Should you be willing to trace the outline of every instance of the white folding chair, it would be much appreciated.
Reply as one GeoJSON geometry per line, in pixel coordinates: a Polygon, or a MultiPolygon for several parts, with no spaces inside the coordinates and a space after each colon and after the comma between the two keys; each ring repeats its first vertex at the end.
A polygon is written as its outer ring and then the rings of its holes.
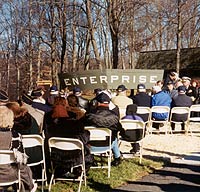
{"type": "Polygon", "coordinates": [[[151,111],[150,107],[138,106],[137,108],[137,112],[136,113],[141,117],[142,117],[143,120],[145,124],[145,128],[147,133],[149,132],[148,129],[149,129],[149,125],[150,119],[151,111]]]}
{"type": "MultiPolygon", "coordinates": [[[[180,125],[183,123],[185,124],[185,130],[188,131],[189,114],[190,110],[189,107],[173,107],[170,112],[170,116],[169,121],[171,123],[175,123],[173,124],[177,125],[175,124],[180,125]],[[185,120],[184,118],[184,121],[179,121],[175,119],[174,115],[179,115],[177,116],[185,115],[187,116],[185,120]]],[[[170,127],[170,132],[173,132],[172,128],[171,130],[171,125],[170,127]]]]}
{"type": "Polygon", "coordinates": [[[195,104],[190,107],[189,117],[189,121],[188,132],[189,130],[192,136],[192,128],[191,130],[192,124],[200,124],[200,104],[195,104]]]}
{"type": "Polygon", "coordinates": [[[44,144],[44,139],[39,135],[35,135],[36,134],[32,135],[22,135],[22,141],[26,154],[29,156],[27,164],[29,167],[33,167],[41,164],[42,172],[41,178],[36,178],[35,177],[36,181],[41,181],[42,183],[42,192],[44,189],[44,181],[46,186],[47,186],[47,182],[46,167],[45,159],[44,144]],[[34,152],[32,151],[31,153],[31,150],[34,150],[35,147],[35,151],[34,152]]]}
{"type": "MultiPolygon", "coordinates": [[[[4,165],[9,165],[13,163],[16,163],[15,160],[15,159],[13,151],[7,150],[0,150],[0,167],[4,165]]],[[[20,170],[17,164],[16,164],[17,168],[17,173],[18,177],[15,180],[11,181],[4,182],[0,182],[0,187],[6,187],[10,186],[14,184],[15,184],[19,185],[16,187],[18,188],[17,191],[20,191],[21,185],[20,170]]]]}
{"type": "Polygon", "coordinates": [[[123,108],[119,107],[119,109],[120,119],[126,115],[126,108],[123,108]]]}
{"type": "Polygon", "coordinates": [[[111,134],[112,134],[110,129],[106,128],[89,127],[85,127],[85,130],[88,130],[90,133],[90,143],[89,141],[91,148],[91,154],[96,155],[102,157],[104,156],[107,157],[107,165],[106,165],[101,162],[101,165],[93,166],[90,168],[107,168],[108,170],[108,178],[110,178],[111,164],[112,153],[111,146],[111,134]]]}
{"type": "MultiPolygon", "coordinates": [[[[143,141],[145,129],[145,123],[143,121],[133,120],[128,120],[124,119],[120,121],[120,122],[125,131],[125,133],[128,137],[127,138],[123,138],[121,135],[119,138],[119,146],[120,146],[122,142],[137,143],[138,143],[140,147],[138,152],[139,152],[140,161],[139,161],[141,165],[142,159],[143,141]]],[[[128,153],[122,151],[122,155],[128,153]]]]}
{"type": "Polygon", "coordinates": [[[75,179],[69,178],[67,178],[55,177],[56,166],[51,158],[51,166],[52,172],[51,179],[49,185],[49,192],[51,189],[52,183],[56,184],[55,183],[56,180],[73,181],[79,181],[79,183],[78,192],[80,192],[82,183],[83,180],[85,184],[86,187],[86,178],[85,163],[84,146],[82,142],[80,140],[71,138],[52,137],[48,140],[50,155],[51,157],[52,150],[53,148],[66,151],[71,152],[75,150],[80,150],[81,154],[81,159],[82,157],[80,164],[76,165],[75,164],[72,168],[71,166],[71,171],[73,171],[73,169],[77,167],[81,167],[81,174],[80,178],[75,179]]]}
{"type": "MultiPolygon", "coordinates": [[[[152,133],[154,131],[152,126],[154,122],[155,123],[160,123],[158,124],[162,123],[165,128],[165,134],[166,134],[170,131],[169,124],[169,123],[170,107],[166,106],[155,106],[151,107],[150,121],[150,125],[149,132],[152,133]],[[155,120],[153,117],[153,113],[162,114],[162,113],[166,113],[166,118],[161,120],[155,120]]],[[[158,131],[160,132],[160,127],[158,131]]]]}

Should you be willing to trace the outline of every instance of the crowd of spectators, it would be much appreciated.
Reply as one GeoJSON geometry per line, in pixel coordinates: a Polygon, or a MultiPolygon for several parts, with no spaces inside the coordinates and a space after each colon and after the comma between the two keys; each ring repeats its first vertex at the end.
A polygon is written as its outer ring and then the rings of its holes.
{"type": "MultiPolygon", "coordinates": [[[[164,81],[160,80],[156,82],[152,89],[147,91],[145,84],[141,83],[137,85],[137,90],[129,97],[127,93],[128,91],[125,85],[119,85],[116,89],[116,96],[113,97],[110,91],[99,88],[94,90],[94,96],[89,100],[84,97],[83,92],[79,87],[75,87],[66,94],[60,93],[55,85],[50,88],[48,97],[45,100],[44,95],[46,90],[43,88],[36,88],[29,94],[25,92],[22,94],[18,101],[10,101],[6,92],[0,89],[0,139],[0,149],[8,149],[13,150],[13,137],[18,138],[17,150],[25,156],[21,139],[21,135],[28,134],[36,134],[45,135],[45,144],[47,164],[47,171],[50,165],[50,158],[48,148],[48,139],[54,136],[75,138],[79,139],[83,142],[85,149],[85,158],[87,172],[95,162],[94,158],[90,153],[90,149],[89,140],[90,136],[88,131],[84,129],[85,126],[106,127],[112,131],[112,145],[113,157],[112,166],[118,166],[121,162],[121,154],[118,145],[118,135],[126,137],[125,132],[120,122],[121,119],[130,119],[134,120],[147,121],[147,116],[141,116],[136,113],[138,106],[150,107],[157,106],[167,106],[171,108],[178,106],[185,106],[189,107],[193,104],[199,103],[199,84],[197,80],[186,77],[179,78],[176,72],[171,72],[164,81]],[[120,116],[120,109],[125,109],[125,113],[123,117],[120,116]],[[6,125],[7,118],[9,121],[6,125]],[[5,138],[7,138],[5,143],[5,138]]],[[[62,176],[69,171],[71,164],[75,164],[78,162],[66,162],[64,158],[65,154],[58,151],[54,151],[54,160],[63,160],[63,166],[58,174],[62,176]]],[[[23,173],[30,175],[24,181],[24,187],[30,191],[34,188],[31,170],[27,167],[25,162],[23,162],[22,170],[24,166],[27,172],[23,173]]],[[[165,114],[158,114],[154,113],[152,118],[159,120],[166,119],[165,114]]],[[[132,144],[131,153],[137,153],[138,149],[138,145],[132,144]]],[[[0,175],[6,174],[6,169],[0,168],[0,175]]],[[[81,170],[75,170],[74,174],[79,176],[81,170]]],[[[161,125],[159,123],[152,126],[158,129],[161,125]]],[[[179,119],[184,121],[185,117],[173,117],[179,119]]],[[[8,177],[11,177],[12,172],[9,172],[8,177]]],[[[186,129],[182,123],[182,130],[186,129]]],[[[176,126],[171,123],[172,129],[176,126]]],[[[0,181],[5,178],[1,176],[0,181]]]]}

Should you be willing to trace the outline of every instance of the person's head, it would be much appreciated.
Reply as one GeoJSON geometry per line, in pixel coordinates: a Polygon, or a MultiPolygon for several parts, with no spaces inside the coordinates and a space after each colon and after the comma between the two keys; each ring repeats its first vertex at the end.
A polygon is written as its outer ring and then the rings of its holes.
{"type": "Polygon", "coordinates": [[[54,85],[50,87],[50,95],[59,95],[59,92],[57,86],[54,85]]]}
{"type": "Polygon", "coordinates": [[[12,128],[14,123],[14,116],[13,111],[8,108],[5,106],[0,106],[0,128],[12,128]]]}
{"type": "Polygon", "coordinates": [[[159,86],[153,86],[152,89],[152,93],[155,94],[161,91],[161,87],[159,86]]]}
{"type": "Polygon", "coordinates": [[[10,102],[6,103],[7,108],[11,109],[12,110],[14,114],[14,118],[17,118],[25,115],[26,112],[27,114],[27,109],[20,106],[18,102],[10,102]]]}
{"type": "Polygon", "coordinates": [[[74,87],[73,90],[73,94],[77,96],[81,96],[82,94],[82,90],[78,87],[74,87]]]}
{"type": "Polygon", "coordinates": [[[69,106],[74,107],[78,107],[79,105],[79,101],[77,96],[73,94],[70,94],[67,98],[67,99],[69,106]]]}
{"type": "Polygon", "coordinates": [[[56,96],[58,97],[55,97],[55,100],[52,112],[52,118],[68,117],[69,117],[66,107],[67,107],[67,103],[66,99],[60,96],[56,96]]]}
{"type": "Polygon", "coordinates": [[[138,84],[137,87],[137,91],[140,92],[146,92],[146,88],[144,84],[138,84]]]}
{"type": "Polygon", "coordinates": [[[179,78],[175,81],[175,83],[174,87],[177,88],[178,88],[178,87],[183,85],[182,80],[183,79],[179,78]]]}
{"type": "Polygon", "coordinates": [[[8,99],[8,95],[4,90],[0,90],[0,103],[4,103],[8,102],[9,98],[8,99]]]}
{"type": "Polygon", "coordinates": [[[186,93],[186,89],[188,89],[184,86],[179,86],[178,89],[178,94],[185,94],[186,93]]]}
{"type": "Polygon", "coordinates": [[[163,81],[162,80],[158,80],[155,85],[158,86],[160,86],[162,89],[163,85],[163,81]]]}
{"type": "Polygon", "coordinates": [[[196,79],[192,79],[191,82],[191,86],[196,87],[200,86],[199,85],[199,81],[196,79]]]}
{"type": "Polygon", "coordinates": [[[178,79],[178,73],[174,72],[176,71],[171,71],[170,73],[169,71],[169,76],[170,80],[174,81],[178,79]]]}
{"type": "Polygon", "coordinates": [[[183,77],[182,78],[182,82],[184,86],[188,87],[189,86],[191,82],[191,78],[185,76],[183,77]]]}
{"type": "Polygon", "coordinates": [[[126,115],[135,115],[137,111],[137,105],[135,104],[129,104],[131,105],[127,105],[126,110],[126,115]]]}
{"type": "Polygon", "coordinates": [[[54,106],[57,105],[61,105],[65,107],[69,104],[68,103],[67,101],[64,97],[58,96],[56,96],[54,100],[54,106]]]}
{"type": "Polygon", "coordinates": [[[168,81],[167,83],[167,87],[169,91],[172,91],[174,88],[174,83],[172,81],[168,81]]]}
{"type": "Polygon", "coordinates": [[[40,88],[39,88],[37,89],[36,89],[31,92],[31,96],[34,98],[38,98],[43,96],[44,91],[40,88]]]}
{"type": "Polygon", "coordinates": [[[127,90],[129,90],[124,86],[126,85],[119,85],[117,88],[117,94],[124,94],[125,95],[127,90]]]}
{"type": "Polygon", "coordinates": [[[102,92],[102,89],[101,88],[97,88],[93,90],[95,91],[93,92],[95,96],[96,96],[102,92]]]}
{"type": "Polygon", "coordinates": [[[96,97],[97,103],[98,101],[98,106],[109,106],[109,104],[111,100],[110,98],[107,94],[102,92],[103,93],[101,93],[96,97]]]}

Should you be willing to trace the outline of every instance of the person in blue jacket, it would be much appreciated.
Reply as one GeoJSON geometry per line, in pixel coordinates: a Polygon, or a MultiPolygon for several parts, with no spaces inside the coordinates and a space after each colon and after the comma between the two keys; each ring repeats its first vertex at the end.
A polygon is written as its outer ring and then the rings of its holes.
{"type": "MultiPolygon", "coordinates": [[[[151,107],[156,106],[167,106],[171,108],[171,104],[172,100],[170,96],[167,92],[161,90],[161,87],[157,86],[153,86],[152,90],[154,93],[151,100],[151,107]]],[[[152,116],[153,119],[156,120],[165,120],[167,118],[168,114],[166,113],[153,113],[152,116]]],[[[157,129],[159,129],[160,123],[153,123],[153,127],[157,129]]]]}

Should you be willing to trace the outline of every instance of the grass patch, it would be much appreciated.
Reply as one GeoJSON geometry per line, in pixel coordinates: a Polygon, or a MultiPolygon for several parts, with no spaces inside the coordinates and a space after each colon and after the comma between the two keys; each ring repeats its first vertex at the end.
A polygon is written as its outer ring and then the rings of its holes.
{"type": "MultiPolygon", "coordinates": [[[[123,159],[122,163],[119,166],[111,168],[111,176],[109,179],[107,176],[107,169],[90,169],[90,170],[87,177],[87,186],[85,187],[83,182],[82,184],[81,191],[84,192],[95,192],[99,191],[104,192],[108,192],[115,188],[127,183],[129,181],[134,181],[146,175],[163,166],[164,162],[158,162],[150,160],[144,159],[143,158],[141,166],[139,163],[139,158],[134,158],[132,159],[123,159]]],[[[62,182],[56,182],[56,184],[52,186],[52,192],[72,192],[77,191],[78,187],[78,183],[76,182],[64,182],[60,181],[62,182]]]]}

